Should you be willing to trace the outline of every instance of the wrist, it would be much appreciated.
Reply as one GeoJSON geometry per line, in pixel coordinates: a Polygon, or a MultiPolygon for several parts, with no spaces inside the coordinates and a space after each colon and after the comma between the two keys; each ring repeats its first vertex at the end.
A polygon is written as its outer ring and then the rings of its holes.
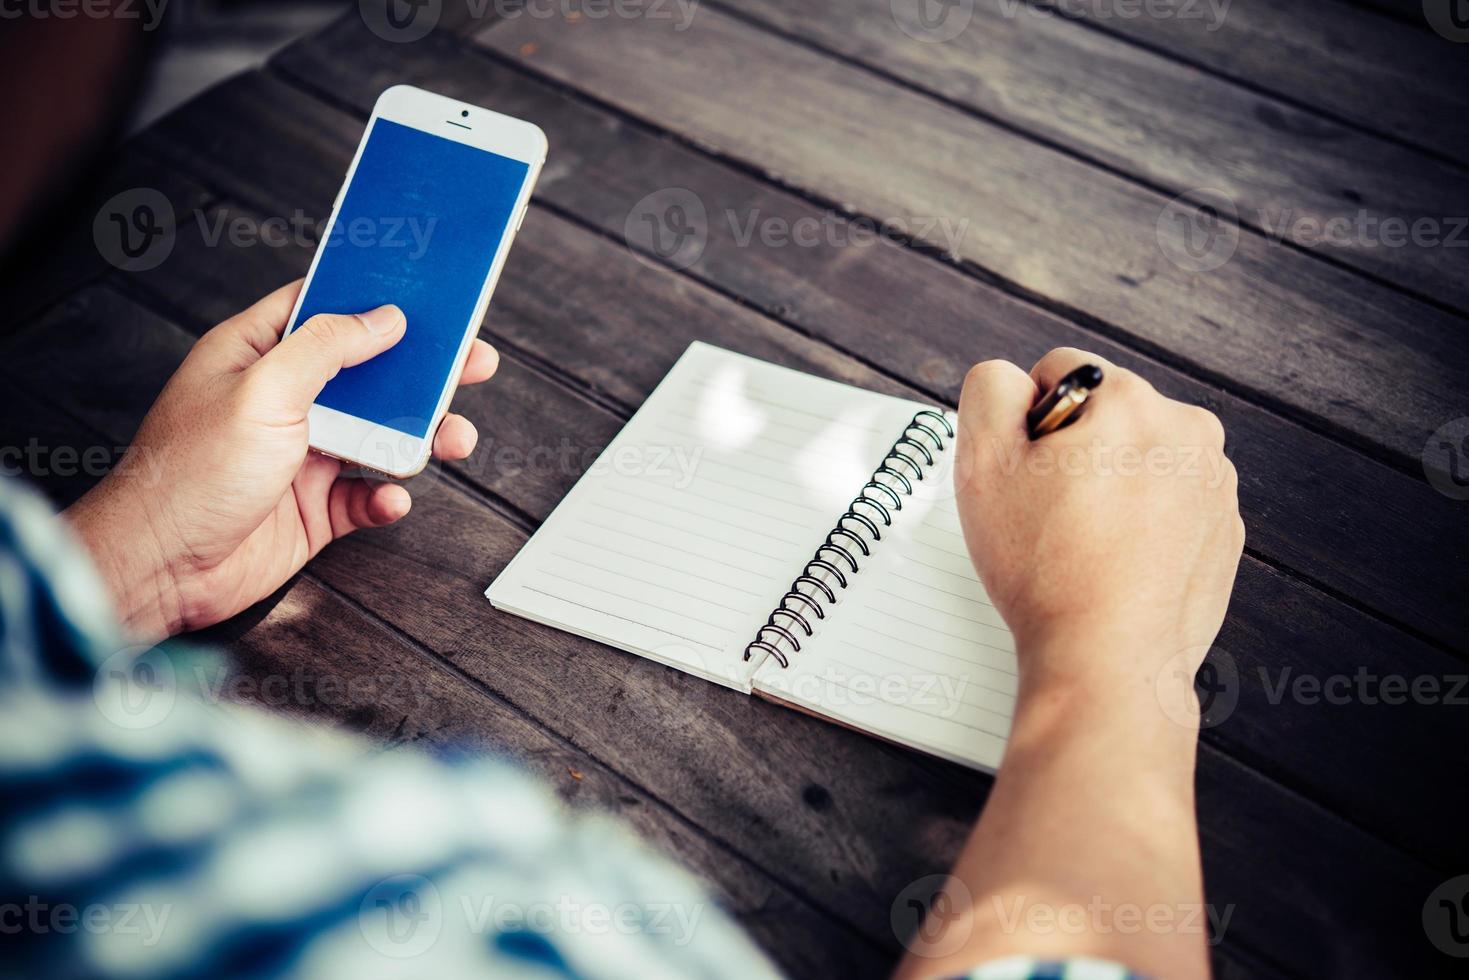
{"type": "Polygon", "coordinates": [[[1043,729],[1082,728],[1093,738],[1103,737],[1132,745],[1151,747],[1173,756],[1185,753],[1191,760],[1199,729],[1199,704],[1191,671],[1174,669],[1171,659],[1178,645],[1166,639],[1133,631],[1097,629],[1058,632],[1019,643],[1020,679],[1015,719],[1038,723],[1043,729]]]}
{"type": "Polygon", "coordinates": [[[183,630],[182,604],[168,553],[142,502],[130,500],[108,477],[67,509],[63,515],[89,554],[98,573],[109,591],[118,619],[131,639],[141,643],[156,643],[183,630]]]}

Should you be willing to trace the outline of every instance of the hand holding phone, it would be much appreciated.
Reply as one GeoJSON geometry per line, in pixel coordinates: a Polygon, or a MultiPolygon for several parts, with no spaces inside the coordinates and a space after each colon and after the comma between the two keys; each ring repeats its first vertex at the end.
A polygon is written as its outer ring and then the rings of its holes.
{"type": "MultiPolygon", "coordinates": [[[[340,461],[308,450],[308,413],[319,392],[343,369],[367,363],[400,345],[408,329],[400,310],[389,305],[355,314],[320,314],[285,340],[280,338],[303,285],[298,281],[281,288],[203,335],[148,412],[126,455],[100,484],[67,511],[69,521],[87,546],[117,612],[136,641],[147,642],[219,622],[274,592],[327,544],[358,529],[387,525],[406,515],[412,502],[407,488],[393,483],[343,475],[340,461]]],[[[450,413],[437,428],[431,451],[442,460],[467,458],[478,438],[470,420],[450,413]]],[[[484,381],[494,373],[499,359],[486,341],[474,339],[457,374],[461,385],[484,381]]]]}
{"type": "Polygon", "coordinates": [[[546,154],[545,135],[533,124],[408,86],[394,86],[380,95],[349,169],[288,328],[289,333],[318,312],[357,312],[393,302],[407,317],[406,336],[390,350],[366,363],[345,369],[323,389],[310,411],[310,446],[317,451],[400,478],[421,471],[429,456],[435,430],[446,411],[466,352],[483,317],[546,154]]]}
{"type": "Polygon", "coordinates": [[[473,424],[446,411],[456,385],[487,380],[499,363],[493,347],[474,337],[545,155],[545,138],[534,126],[401,86],[380,97],[304,286],[290,283],[210,331],[196,344],[150,410],[126,455],[103,481],[68,510],[67,517],[88,548],[124,624],[137,640],[150,642],[217,623],[271,594],[330,542],[355,530],[392,523],[409,512],[409,490],[395,484],[342,475],[342,459],[402,477],[422,469],[430,454],[449,461],[469,456],[477,437],[473,424]]]}

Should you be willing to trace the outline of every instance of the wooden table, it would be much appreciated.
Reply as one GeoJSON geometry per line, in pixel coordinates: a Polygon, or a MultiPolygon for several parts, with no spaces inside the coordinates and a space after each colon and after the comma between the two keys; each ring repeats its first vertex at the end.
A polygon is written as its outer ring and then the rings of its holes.
{"type": "Polygon", "coordinates": [[[1196,778],[1209,901],[1227,921],[1214,958],[1220,977],[1423,976],[1450,971],[1443,914],[1423,921],[1430,893],[1469,865],[1467,503],[1429,485],[1424,463],[1449,465],[1439,428],[1468,416],[1469,311],[1469,48],[1393,17],[1417,4],[1234,0],[1224,21],[1120,15],[1121,5],[1068,3],[1059,17],[1017,0],[931,5],[928,13],[970,18],[953,39],[937,42],[906,0],[708,0],[687,25],[669,3],[644,16],[478,17],[452,0],[429,36],[406,44],[370,31],[355,12],[139,134],[116,155],[94,210],[6,285],[4,445],[41,447],[31,474],[64,503],[99,475],[197,334],[308,267],[310,240],[251,243],[228,229],[326,215],[373,98],[390,83],[409,82],[539,122],[552,154],[482,334],[503,352],[499,377],[455,402],[484,433],[475,458],[417,479],[411,519],[334,545],[283,590],[217,633],[239,658],[236,695],[362,731],[388,745],[503,751],[550,780],[573,804],[610,810],[699,875],[793,976],[882,976],[902,950],[889,915],[907,885],[949,866],[982,805],[991,780],[492,610],[480,594],[692,339],[701,339],[841,380],[952,405],[971,362],[1001,356],[1027,365],[1052,346],[1079,345],[1146,374],[1166,394],[1212,408],[1227,426],[1249,538],[1230,615],[1202,678],[1211,706],[1196,778]],[[99,256],[91,216],[132,207],[151,188],[177,217],[171,252],[151,268],[123,271],[99,256]],[[705,210],[694,260],[667,247],[666,205],[675,187],[705,210]],[[1430,219],[1445,241],[1392,244],[1363,221],[1430,219]],[[1330,217],[1352,222],[1345,235],[1311,233],[1330,217]]]}

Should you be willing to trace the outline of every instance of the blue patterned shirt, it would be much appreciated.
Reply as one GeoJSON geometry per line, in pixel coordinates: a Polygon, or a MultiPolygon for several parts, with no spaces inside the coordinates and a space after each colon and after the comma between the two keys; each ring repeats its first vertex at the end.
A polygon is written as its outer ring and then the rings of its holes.
{"type": "MultiPolygon", "coordinates": [[[[548,792],[512,767],[487,761],[450,764],[405,751],[379,752],[359,741],[191,695],[178,651],[121,647],[102,584],[42,501],[10,481],[0,480],[0,929],[6,949],[0,977],[159,978],[281,977],[418,978],[520,977],[753,978],[775,975],[774,967],[686,873],[647,851],[607,818],[569,814],[548,792]]],[[[1126,971],[1092,961],[1058,965],[1013,958],[974,971],[978,980],[1122,980],[1126,971]]]]}

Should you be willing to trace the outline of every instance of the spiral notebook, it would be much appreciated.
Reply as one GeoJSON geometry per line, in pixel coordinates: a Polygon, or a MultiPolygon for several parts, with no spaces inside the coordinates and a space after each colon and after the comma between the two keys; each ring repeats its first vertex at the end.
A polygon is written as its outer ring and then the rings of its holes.
{"type": "Polygon", "coordinates": [[[975,575],[961,535],[952,486],[954,416],[930,406],[841,384],[696,342],[689,347],[644,404],[485,593],[495,607],[934,755],[990,771],[999,765],[1013,713],[1017,678],[1013,639],[975,575]]]}

